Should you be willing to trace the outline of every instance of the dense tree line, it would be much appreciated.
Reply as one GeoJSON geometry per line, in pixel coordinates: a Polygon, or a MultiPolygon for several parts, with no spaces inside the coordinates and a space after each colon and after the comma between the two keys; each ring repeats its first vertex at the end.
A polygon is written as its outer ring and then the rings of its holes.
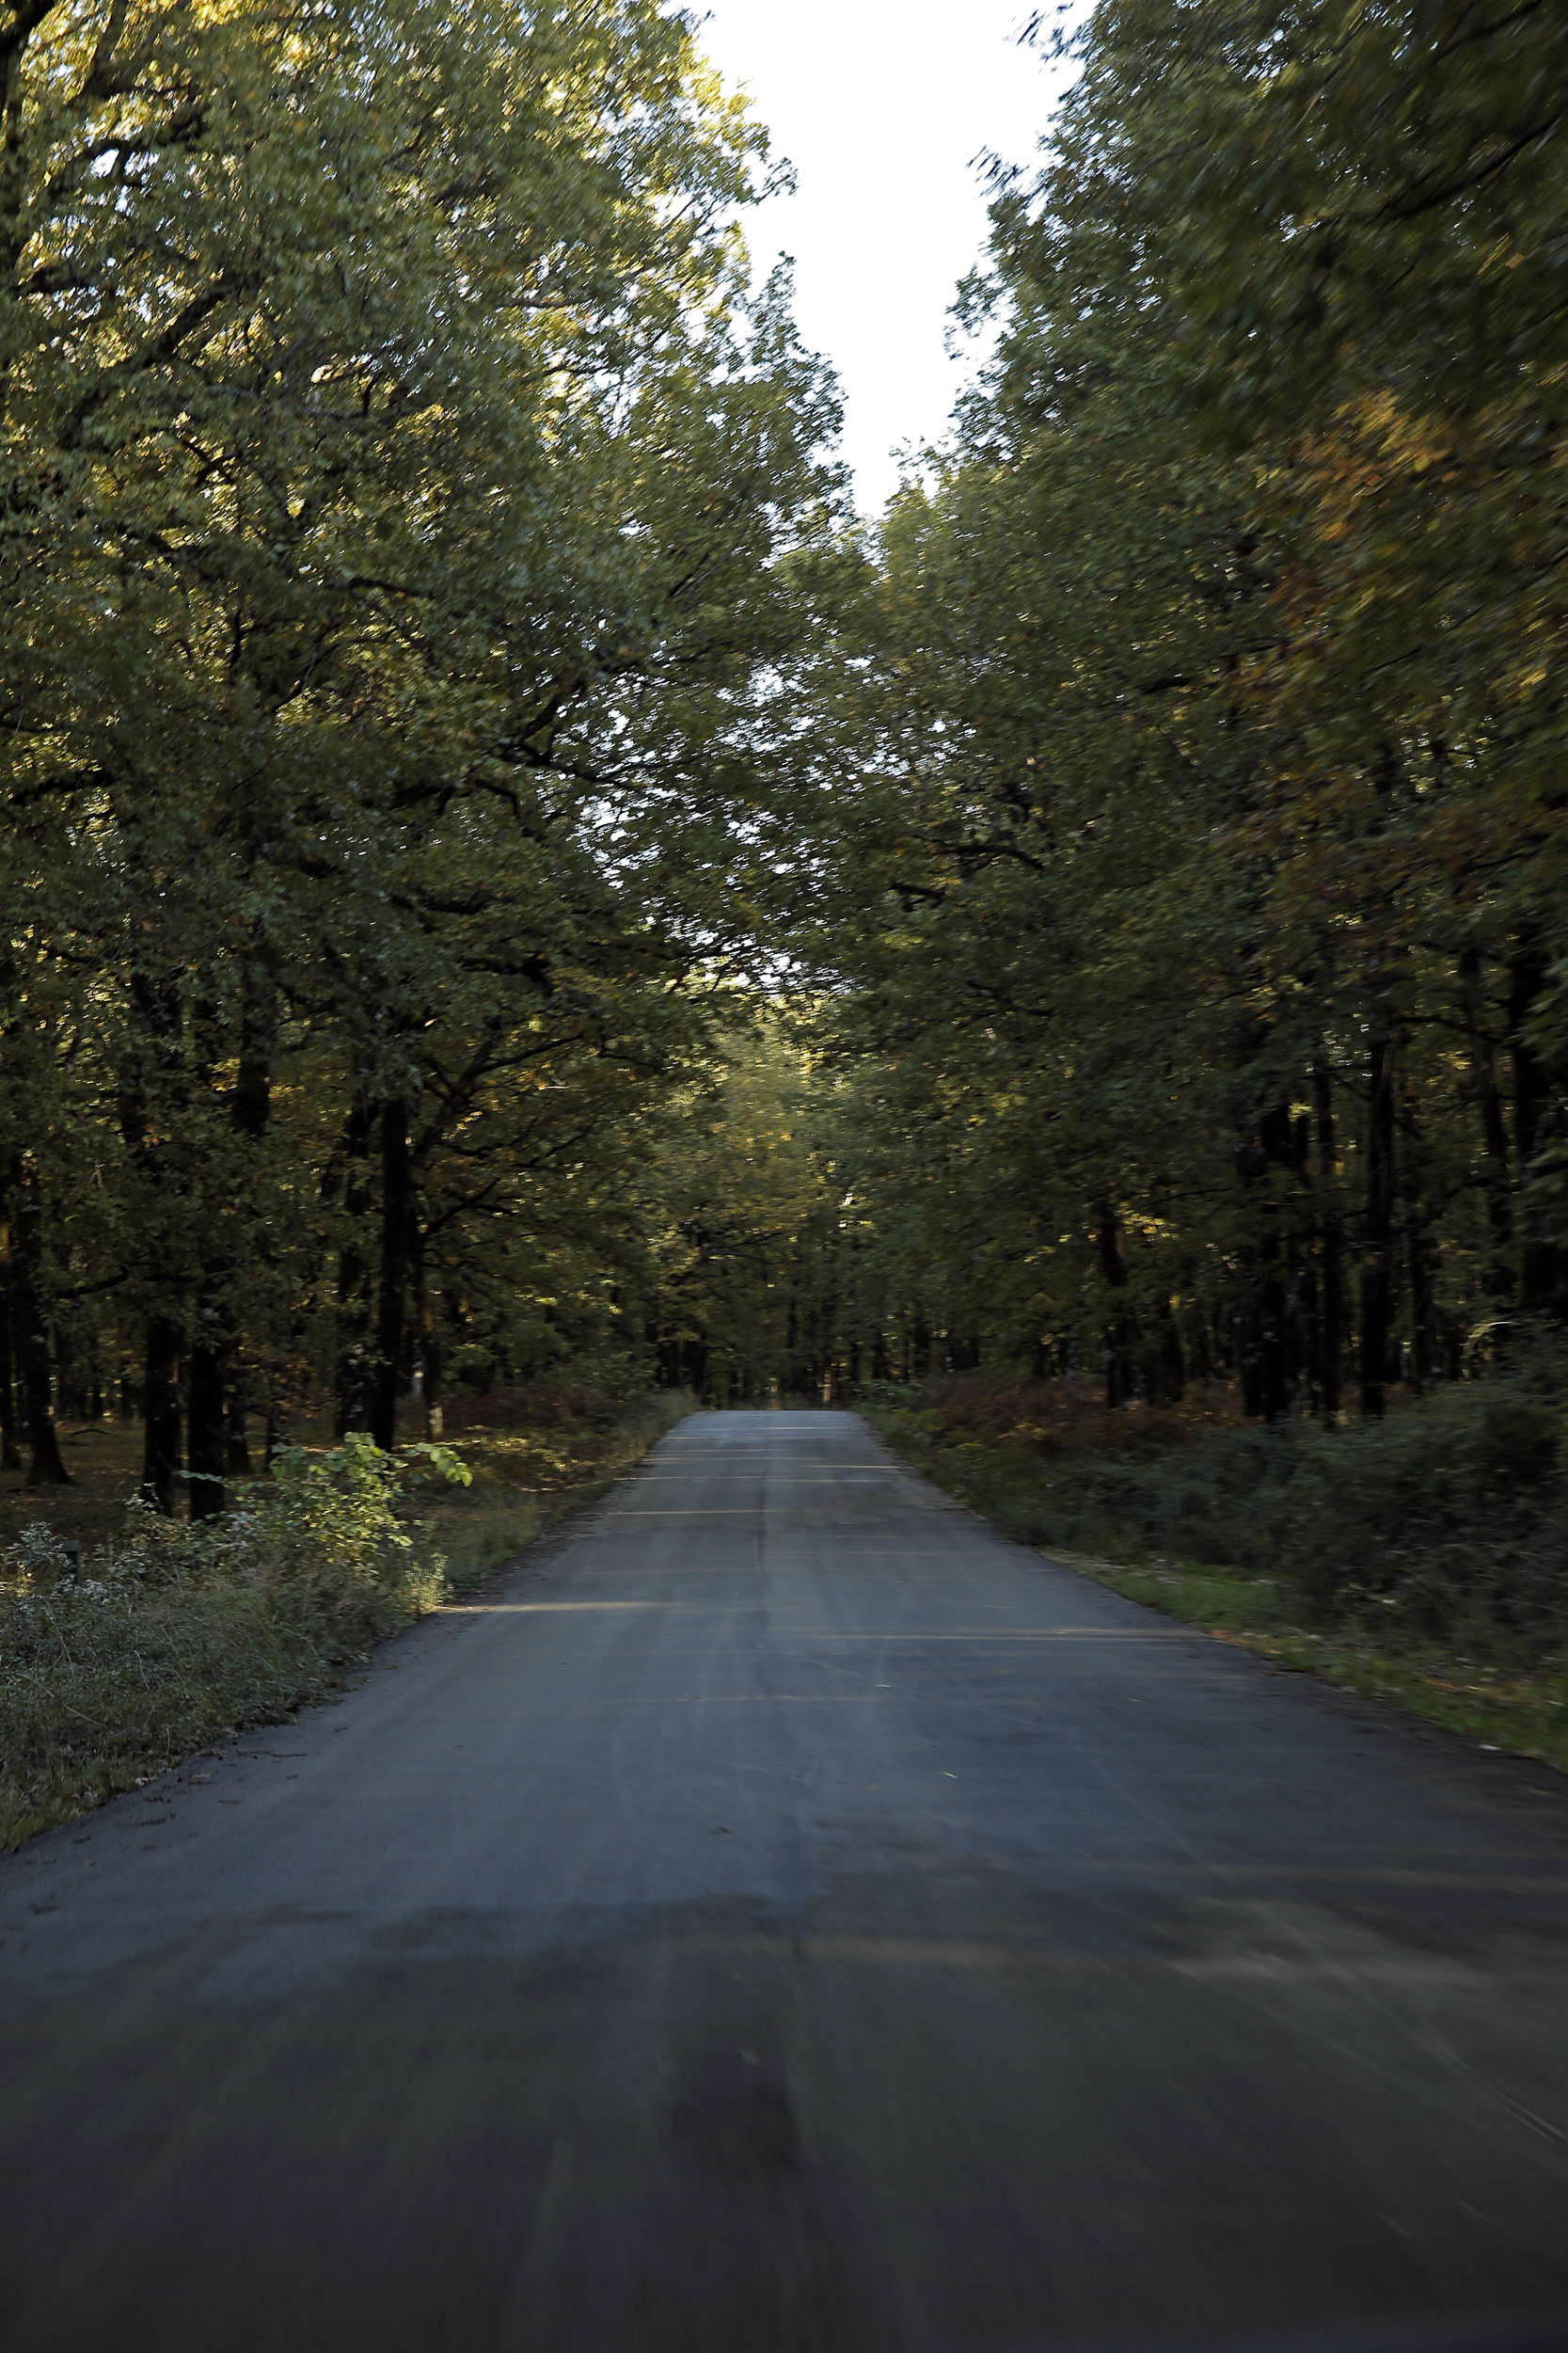
{"type": "Polygon", "coordinates": [[[1409,0],[1370,11],[1331,0],[1103,0],[1082,37],[1083,72],[1037,175],[1000,190],[990,261],[962,299],[1001,321],[1000,353],[928,483],[905,489],[868,559],[843,667],[824,683],[817,967],[836,993],[827,1041],[854,1099],[838,1169],[863,1231],[863,1288],[836,1358],[940,1354],[964,1364],[981,1348],[1103,1376],[1108,1399],[1175,1396],[1194,1375],[1236,1378],[1250,1412],[1382,1413],[1390,1385],[1455,1375],[1517,1317],[1563,1317],[1568,1060],[1565,736],[1568,17],[1547,4],[1489,13],[1466,0],[1409,0]]]}
{"type": "Polygon", "coordinates": [[[766,162],[762,136],[702,66],[689,24],[643,1],[312,7],[255,18],[172,0],[15,8],[4,48],[0,641],[8,925],[0,981],[0,1404],[7,1463],[63,1476],[53,1420],[128,1397],[145,1416],[147,1492],[213,1509],[245,1452],[245,1417],[312,1391],[385,1444],[410,1383],[525,1375],[563,1358],[732,1397],[832,1392],[994,1356],[1094,1375],[1112,1404],[1233,1378],[1250,1413],[1362,1414],[1482,1361],[1518,1320],[1568,1313],[1564,631],[1568,20],[1544,0],[1489,16],[1470,0],[1103,0],[1078,38],[1083,71],[1036,172],[998,187],[990,256],[960,296],[1001,338],[947,444],[873,531],[847,526],[832,466],[832,386],[794,342],[782,281],[750,304],[736,219],[766,162]]]}
{"type": "Polygon", "coordinates": [[[736,221],[766,162],[763,135],[702,64],[688,23],[643,0],[481,0],[456,12],[419,0],[241,11],[182,0],[18,0],[0,34],[7,106],[0,127],[0,673],[7,929],[0,968],[0,1407],[6,1464],[63,1479],[55,1414],[96,1415],[119,1398],[146,1417],[145,1492],[210,1513],[246,1457],[246,1407],[278,1424],[292,1396],[333,1393],[339,1424],[391,1442],[398,1391],[475,1365],[526,1374],[562,1353],[613,1350],[626,1284],[648,1261],[636,1199],[653,1124],[704,1052],[709,1003],[747,930],[769,745],[817,562],[831,562],[838,482],[818,454],[834,420],[831,382],[795,345],[782,280],[752,302],[736,221]]]}

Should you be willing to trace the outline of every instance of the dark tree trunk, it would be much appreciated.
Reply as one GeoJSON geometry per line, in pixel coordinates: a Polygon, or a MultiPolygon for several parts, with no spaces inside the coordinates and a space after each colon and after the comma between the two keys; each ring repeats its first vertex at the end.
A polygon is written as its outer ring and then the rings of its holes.
{"type": "MultiPolygon", "coordinates": [[[[423,1236],[417,1213],[411,1216],[410,1243],[420,1363],[423,1396],[426,1438],[436,1440],[444,1435],[444,1410],[441,1383],[442,1360],[440,1343],[430,1297],[423,1236]]],[[[657,1342],[660,1387],[680,1386],[680,1344],[676,1343],[672,1374],[668,1342],[657,1342]]]]}
{"type": "Polygon", "coordinates": [[[253,1469],[248,1443],[247,1421],[248,1385],[237,1345],[230,1343],[226,1417],[225,1467],[229,1474],[239,1477],[248,1476],[253,1469]]]}
{"type": "MultiPolygon", "coordinates": [[[[251,1145],[259,1145],[270,1122],[272,1066],[277,1038],[277,993],[270,975],[260,962],[247,967],[240,1024],[240,1048],[234,1085],[230,1099],[230,1116],[232,1128],[251,1145]]],[[[247,1434],[247,1386],[241,1361],[239,1323],[231,1308],[225,1318],[224,1469],[232,1476],[248,1476],[252,1469],[247,1434]]],[[[273,1409],[269,1399],[267,1453],[270,1460],[273,1409]]],[[[270,1247],[262,1241],[262,1259],[271,1260],[270,1247]]]]}
{"type": "MultiPolygon", "coordinates": [[[[1293,1343],[1291,1291],[1284,1262],[1285,1250],[1277,1207],[1271,1207],[1259,1246],[1251,1331],[1253,1357],[1250,1386],[1254,1395],[1248,1410],[1270,1423],[1280,1420],[1290,1408],[1294,1366],[1299,1351],[1293,1343]]],[[[1299,1141],[1287,1102],[1272,1106],[1261,1118],[1242,1159],[1247,1177],[1268,1181],[1272,1171],[1291,1169],[1299,1180],[1307,1174],[1300,1158],[1299,1141]]]]}
{"type": "MultiPolygon", "coordinates": [[[[1135,1393],[1135,1370],[1133,1354],[1136,1339],[1136,1322],[1124,1305],[1115,1310],[1105,1328],[1103,1344],[1105,1406],[1109,1410],[1128,1403],[1135,1393]]],[[[1128,1278],[1119,1216],[1108,1199],[1101,1201],[1098,1217],[1098,1240],[1101,1274],[1108,1287],[1118,1294],[1127,1288],[1128,1278]]]]}
{"type": "Polygon", "coordinates": [[[1416,1205],[1408,1236],[1408,1268],[1411,1292],[1412,1339],[1411,1369],[1416,1394],[1426,1394],[1440,1378],[1444,1358],[1436,1295],[1438,1261],[1427,1223],[1416,1205]]]}
{"type": "Polygon", "coordinates": [[[374,1117],[372,1109],[356,1104],[346,1125],[343,1145],[343,1209],[349,1223],[340,1252],[337,1298],[336,1436],[367,1427],[370,1405],[369,1323],[369,1266],[364,1228],[373,1197],[367,1161],[374,1117]]]}
{"type": "Polygon", "coordinates": [[[1318,1380],[1320,1411],[1325,1428],[1335,1428],[1340,1413],[1343,1345],[1344,1246],[1342,1216],[1337,1202],[1337,1157],[1331,1073],[1322,1062],[1314,1070],[1314,1106],[1317,1147],[1317,1174],[1321,1203],[1319,1217],[1319,1306],[1318,1380]]]}
{"type": "Polygon", "coordinates": [[[144,1394],[145,1429],[142,1494],[165,1515],[174,1515],[176,1487],[181,1469],[181,1419],[177,1372],[182,1341],[181,1328],[166,1316],[153,1315],[147,1324],[144,1394]]]}
{"type": "Polygon", "coordinates": [[[1402,1187],[1407,1271],[1410,1294],[1411,1341],[1410,1366],[1415,1393],[1425,1394],[1438,1378],[1442,1364],[1436,1294],[1439,1260],[1432,1237],[1429,1209],[1419,1178],[1423,1161],[1415,1104],[1407,1083],[1401,1089],[1402,1099],[1398,1157],[1402,1187]]]}
{"type": "Polygon", "coordinates": [[[1206,1384],[1212,1377],[1212,1358],[1209,1312],[1199,1301],[1197,1312],[1190,1324],[1187,1353],[1189,1376],[1197,1384],[1206,1384]]]}
{"type": "Polygon", "coordinates": [[[1568,1264],[1556,1234],[1549,1194],[1535,1179],[1541,1155],[1560,1131],[1560,1113],[1550,1076],[1526,1029],[1547,977],[1549,958],[1533,941],[1516,954],[1510,969],[1509,1024],[1513,1082],[1515,1141],[1519,1177],[1521,1228],[1520,1304],[1527,1312],[1546,1313],[1560,1321],[1568,1314],[1568,1264]]]}
{"type": "MultiPolygon", "coordinates": [[[[184,1058],[184,1008],[180,991],[164,971],[136,968],[131,975],[130,1000],[134,1014],[121,1080],[119,1118],[124,1145],[154,1204],[174,1192],[180,1180],[166,1157],[166,1138],[179,1132],[189,1112],[189,1076],[184,1058]]],[[[183,1337],[182,1325],[163,1310],[150,1313],[145,1326],[142,1397],[144,1449],[140,1495],[163,1514],[174,1516],[182,1460],[182,1423],[178,1374],[183,1337]]],[[[184,1269],[167,1264],[157,1231],[163,1220],[153,1212],[149,1242],[148,1272],[173,1290],[184,1282],[184,1269]]]]}
{"type": "Polygon", "coordinates": [[[1270,1107],[1237,1145],[1235,1159],[1243,1192],[1260,1184],[1267,1186],[1255,1241],[1243,1261],[1247,1283],[1247,1304],[1237,1323],[1242,1341],[1241,1375],[1243,1408],[1248,1417],[1275,1422],[1288,1412],[1302,1357],[1296,1312],[1296,1276],[1299,1246],[1292,1227],[1285,1227],[1277,1190],[1280,1172],[1288,1171],[1303,1186],[1310,1176],[1303,1155],[1304,1140],[1286,1101],[1270,1107]]]}
{"type": "Polygon", "coordinates": [[[1290,1394],[1288,1333],[1289,1301],[1285,1283],[1277,1272],[1271,1272],[1263,1284],[1259,1300],[1259,1410],[1261,1418],[1271,1423],[1280,1420],[1289,1409],[1290,1394]]]}
{"type": "Polygon", "coordinates": [[[56,1325],[52,1335],[55,1400],[58,1418],[80,1424],[87,1419],[86,1395],[76,1352],[69,1337],[56,1325]]]}
{"type": "Polygon", "coordinates": [[[48,1328],[42,1301],[43,1207],[35,1167],[24,1157],[13,1166],[11,1188],[16,1207],[16,1248],[13,1261],[11,1299],[14,1343],[20,1374],[29,1454],[27,1484],[33,1487],[67,1485],[71,1480],[61,1456],[54,1414],[48,1328]]]}
{"type": "Polygon", "coordinates": [[[1262,1313],[1260,1305],[1255,1301],[1239,1326],[1241,1333],[1240,1382],[1243,1415],[1249,1419],[1261,1419],[1263,1412],[1262,1361],[1262,1313]]]}
{"type": "Polygon", "coordinates": [[[1315,1253],[1304,1262],[1297,1277],[1298,1309],[1297,1322],[1302,1332],[1307,1408],[1315,1417],[1322,1414],[1322,1391],[1323,1324],[1320,1271],[1315,1253]]]}
{"type": "Polygon", "coordinates": [[[13,1275],[8,1213],[4,1198],[0,1198],[0,1469],[12,1471],[23,1467],[16,1392],[12,1296],[13,1275]]]}
{"type": "Polygon", "coordinates": [[[1513,1297],[1516,1282],[1510,1154],[1502,1091],[1497,1079],[1493,1040],[1487,1027],[1481,990],[1481,960],[1476,948],[1465,948],[1458,962],[1469,1044],[1470,1079],[1481,1134],[1485,1192],[1493,1251],[1486,1280],[1489,1296],[1500,1304],[1513,1297]]]}
{"type": "Polygon", "coordinates": [[[1394,1279],[1395,1162],[1395,1045],[1392,1038],[1373,1041],[1369,1058],[1370,1090],[1367,1148],[1368,1178],[1365,1242],[1362,1265],[1360,1380],[1362,1414],[1372,1419],[1383,1415],[1386,1406],[1388,1343],[1392,1324],[1394,1279]]]}
{"type": "Polygon", "coordinates": [[[200,1313],[199,1335],[191,1349],[188,1369],[187,1445],[191,1518],[196,1519],[220,1516],[225,1508],[224,1478],[229,1358],[229,1340],[217,1312],[208,1306],[200,1313]]]}
{"type": "Polygon", "coordinates": [[[381,1240],[376,1343],[370,1404],[370,1431],[376,1444],[389,1453],[396,1446],[396,1416],[403,1355],[414,1210],[413,1171],[405,1105],[399,1100],[385,1104],[380,1114],[382,1175],[381,1240]]]}
{"type": "Polygon", "coordinates": [[[1150,1367],[1148,1389],[1149,1403],[1154,1406],[1178,1404],[1183,1396],[1186,1384],[1186,1368],[1180,1330],[1169,1298],[1162,1298],[1158,1320],[1155,1352],[1150,1367]]]}
{"type": "Polygon", "coordinates": [[[248,1000],[242,1018],[241,1048],[235,1080],[230,1105],[230,1120],[235,1131],[252,1140],[261,1140],[269,1122],[271,1066],[275,1025],[270,1005],[261,1005],[254,997],[248,1000]]]}

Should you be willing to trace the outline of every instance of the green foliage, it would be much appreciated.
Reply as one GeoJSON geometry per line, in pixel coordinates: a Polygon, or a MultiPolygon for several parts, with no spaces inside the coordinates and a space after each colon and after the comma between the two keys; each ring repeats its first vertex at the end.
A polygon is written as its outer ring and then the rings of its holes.
{"type": "Polygon", "coordinates": [[[1156,1423],[1141,1447],[1125,1442],[1134,1434],[1080,1423],[1060,1445],[1030,1407],[1003,1401],[979,1434],[939,1391],[927,1405],[867,1404],[875,1423],[1024,1543],[1121,1559],[1212,1565],[1268,1582],[1284,1614],[1298,1625],[1365,1633],[1404,1648],[1426,1640],[1526,1658],[1568,1646],[1568,1366],[1548,1350],[1492,1380],[1456,1387],[1378,1423],[1330,1434],[1297,1417],[1271,1429],[1156,1423]]]}
{"type": "Polygon", "coordinates": [[[13,101],[0,128],[0,464],[8,521],[0,538],[0,842],[12,881],[0,952],[0,1239],[18,1330],[0,1365],[8,1458],[13,1347],[38,1475],[48,1475],[50,1384],[79,1408],[116,1376],[148,1391],[148,1491],[170,1509],[182,1457],[176,1382],[185,1383],[193,1509],[221,1502],[225,1401],[235,1389],[278,1430],[292,1403],[332,1389],[341,1424],[389,1442],[416,1355],[433,1409],[443,1376],[515,1379],[582,1354],[602,1367],[641,1359],[615,1296],[645,1264],[648,1232],[624,1206],[666,1097],[699,1068],[714,981],[745,939],[767,784],[791,722],[790,672],[832,572],[842,482],[819,452],[837,422],[832,378],[794,337],[784,277],[750,298],[737,215],[765,186],[766,136],[656,0],[486,0],[459,18],[420,0],[303,20],[148,0],[77,0],[0,30],[13,101]]]}
{"type": "Polygon", "coordinates": [[[225,1518],[182,1525],[134,1502],[125,1533],[72,1579],[61,1543],[43,1526],[27,1530],[0,1561],[0,1754],[6,1761],[0,1813],[15,1824],[67,1788],[103,1793],[133,1763],[151,1771],[233,1725],[276,1720],[325,1688],[334,1670],[372,1642],[441,1601],[445,1562],[421,1550],[403,1509],[413,1484],[429,1475],[465,1487],[471,1474],[449,1449],[422,1445],[391,1458],[356,1433],[340,1448],[313,1457],[295,1448],[279,1457],[274,1480],[251,1486],[225,1518]]]}
{"type": "Polygon", "coordinates": [[[1501,1314],[1568,1314],[1561,1181],[1568,1134],[1562,696],[1566,317],[1555,296],[1565,223],[1563,23],[1546,8],[1500,18],[1416,0],[1370,13],[1329,0],[1102,0],[1078,40],[1083,67],[1036,176],[1002,190],[990,261],[963,299],[1000,326],[999,356],[926,473],[893,503],[847,621],[825,713],[812,946],[829,1013],[820,1043],[856,1096],[857,1197],[879,1244],[888,1358],[934,1328],[943,1347],[1102,1375],[1108,1402],[1175,1397],[1190,1377],[1232,1376],[1260,1419],[1305,1407],[1330,1423],[1459,1374],[1470,1332],[1501,1314]]]}
{"type": "Polygon", "coordinates": [[[315,1455],[295,1445],[274,1455],[268,1479],[240,1485],[230,1513],[183,1523],[159,1514],[143,1497],[132,1500],[125,1539],[108,1548],[92,1582],[107,1596],[173,1587],[196,1591],[226,1585],[266,1589],[289,1598],[330,1623],[341,1620],[366,1637],[440,1598],[441,1564],[415,1561],[415,1539],[399,1506],[415,1483],[433,1474],[454,1485],[468,1486],[472,1473],[448,1447],[420,1443],[388,1455],[362,1433],[349,1433],[339,1447],[315,1455]]]}

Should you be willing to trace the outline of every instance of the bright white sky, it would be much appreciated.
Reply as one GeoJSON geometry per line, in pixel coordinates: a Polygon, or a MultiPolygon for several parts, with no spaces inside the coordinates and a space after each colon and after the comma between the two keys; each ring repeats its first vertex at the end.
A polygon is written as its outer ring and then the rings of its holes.
{"type": "Polygon", "coordinates": [[[940,439],[959,388],[976,362],[973,346],[950,360],[944,345],[957,282],[985,250],[987,196],[974,160],[986,150],[1027,167],[1068,75],[1017,39],[1031,11],[1025,0],[710,0],[699,40],[728,85],[746,88],[772,135],[773,152],[795,165],[799,193],[751,211],[743,223],[759,278],[784,250],[796,258],[797,316],[805,341],[833,363],[846,402],[844,453],[853,468],[858,506],[876,515],[898,479],[894,446],[940,439]]]}

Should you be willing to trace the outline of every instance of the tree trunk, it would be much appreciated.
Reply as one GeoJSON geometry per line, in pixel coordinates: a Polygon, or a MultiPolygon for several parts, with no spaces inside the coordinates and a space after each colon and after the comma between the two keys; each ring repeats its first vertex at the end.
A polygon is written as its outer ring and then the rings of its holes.
{"type": "Polygon", "coordinates": [[[60,1452],[54,1414],[48,1328],[42,1302],[43,1206],[35,1166],[24,1156],[12,1166],[12,1190],[16,1204],[16,1238],[11,1297],[14,1344],[19,1365],[30,1457],[26,1484],[31,1487],[71,1484],[60,1452]]]}
{"type": "Polygon", "coordinates": [[[1516,1286],[1510,1153],[1502,1092],[1497,1075],[1494,1049],[1481,996],[1481,962],[1478,950],[1470,946],[1458,959],[1469,1048],[1470,1078],[1481,1133],[1485,1191],[1492,1248],[1486,1285],[1490,1296],[1500,1304],[1513,1298],[1516,1286]]]}
{"type": "MultiPolygon", "coordinates": [[[[411,1237],[419,1346],[427,1439],[439,1439],[444,1434],[444,1408],[441,1388],[442,1359],[439,1339],[432,1309],[426,1275],[423,1237],[416,1216],[411,1237]]],[[[680,1386],[680,1343],[675,1343],[671,1371],[669,1342],[658,1343],[661,1386],[680,1386]]]]}
{"type": "Polygon", "coordinates": [[[389,1453],[395,1448],[397,1403],[402,1369],[414,1207],[412,1157],[410,1153],[406,1108],[401,1100],[385,1104],[381,1112],[382,1202],[380,1268],[375,1357],[371,1391],[370,1430],[376,1444],[389,1453]]]}
{"type": "MultiPolygon", "coordinates": [[[[1117,1308],[1105,1326],[1103,1344],[1104,1375],[1104,1402],[1108,1410],[1129,1403],[1135,1391],[1135,1371],[1132,1353],[1136,1338],[1135,1321],[1124,1305],[1117,1308]]],[[[1098,1215],[1098,1241],[1102,1279],[1113,1292],[1125,1291],[1128,1280],[1119,1216],[1109,1198],[1101,1200],[1098,1215]]]]}
{"type": "Polygon", "coordinates": [[[1298,1137],[1288,1102],[1278,1102],[1262,1114],[1241,1159],[1247,1179],[1271,1184],[1271,1204],[1257,1249],[1254,1303],[1250,1325],[1254,1356],[1251,1383],[1254,1398],[1248,1409],[1271,1424],[1283,1418],[1289,1408],[1299,1351],[1292,1328],[1292,1297],[1285,1264],[1287,1248],[1277,1201],[1272,1199],[1273,1172],[1290,1169],[1299,1181],[1307,1174],[1301,1161],[1298,1137]]]}
{"type": "Polygon", "coordinates": [[[189,1362],[187,1441],[191,1518],[196,1519],[220,1516],[225,1508],[224,1472],[230,1341],[217,1312],[208,1306],[200,1312],[198,1339],[192,1346],[189,1362]]]}
{"type": "Polygon", "coordinates": [[[176,1485],[181,1469],[181,1419],[178,1382],[178,1366],[182,1339],[180,1328],[166,1316],[152,1315],[147,1324],[144,1397],[145,1427],[144,1460],[141,1492],[161,1512],[171,1517],[175,1509],[176,1485]]]}
{"type": "Polygon", "coordinates": [[[231,1476],[247,1477],[253,1469],[248,1445],[247,1422],[247,1384],[238,1347],[230,1341],[226,1413],[225,1469],[231,1476]]]}
{"type": "Polygon", "coordinates": [[[1378,1039],[1370,1045],[1366,1231],[1362,1270],[1360,1381],[1362,1415],[1379,1418],[1386,1408],[1386,1358],[1392,1320],[1394,1276],[1395,1164],[1395,1045],[1392,1039],[1378,1039]]]}
{"type": "Polygon", "coordinates": [[[1519,1177],[1521,1227],[1520,1303],[1526,1312],[1547,1313],[1560,1322],[1568,1313],[1568,1260],[1558,1241],[1547,1191],[1535,1181],[1541,1156],[1559,1133],[1561,1119],[1549,1074],[1526,1030],[1547,977],[1549,959],[1533,940],[1515,955],[1510,969],[1509,1015],[1513,1082],[1515,1138],[1519,1177]]]}
{"type": "MultiPolygon", "coordinates": [[[[277,1030],[277,991],[264,966],[255,962],[246,967],[240,1027],[240,1047],[234,1085],[230,1099],[230,1117],[234,1132],[258,1147],[270,1122],[272,1064],[277,1030]]],[[[241,1332],[233,1307],[225,1315],[223,1356],[225,1379],[223,1467],[230,1475],[245,1476],[252,1471],[246,1426],[247,1389],[240,1354],[241,1332]]],[[[271,1244],[263,1240],[260,1250],[264,1264],[272,1260],[271,1244]]]]}
{"type": "Polygon", "coordinates": [[[1271,1423],[1284,1418],[1290,1402],[1288,1329],[1290,1310],[1286,1284],[1276,1271],[1271,1271],[1262,1285],[1259,1304],[1259,1409],[1261,1418],[1271,1423]]]}
{"type": "Polygon", "coordinates": [[[263,1444],[264,1467],[270,1471],[274,1456],[289,1444],[280,1375],[275,1366],[268,1391],[264,1421],[263,1444]]]}
{"type": "Polygon", "coordinates": [[[1150,1367],[1149,1402],[1152,1406],[1173,1406],[1180,1403],[1184,1394],[1186,1383],[1186,1366],[1179,1325],[1169,1296],[1163,1296],[1159,1311],[1155,1355],[1150,1367]]]}
{"type": "Polygon", "coordinates": [[[369,1273],[363,1227],[373,1199],[367,1161],[374,1114],[369,1107],[356,1104],[346,1125],[342,1153],[347,1165],[343,1180],[343,1210],[350,1222],[339,1254],[335,1433],[338,1438],[368,1426],[370,1378],[367,1344],[369,1319],[369,1273]]]}
{"type": "Polygon", "coordinates": [[[1319,1217],[1320,1281],[1318,1372],[1320,1410],[1324,1427],[1335,1428],[1340,1412],[1343,1343],[1344,1247],[1342,1217],[1336,1200],[1337,1162],[1331,1075],[1327,1067],[1320,1062],[1314,1069],[1314,1103],[1321,1206],[1319,1217]]]}
{"type": "Polygon", "coordinates": [[[276,1017],[271,1005],[249,993],[242,1015],[240,1055],[230,1106],[231,1124],[238,1133],[256,1142],[262,1137],[270,1121],[270,1080],[276,1017]]]}
{"type": "Polygon", "coordinates": [[[52,1337],[55,1399],[57,1418],[81,1424],[88,1419],[86,1395],[76,1352],[69,1336],[62,1333],[56,1323],[52,1337]]]}
{"type": "Polygon", "coordinates": [[[4,1198],[0,1198],[0,1470],[12,1471],[23,1468],[16,1394],[12,1295],[13,1273],[8,1216],[4,1198]]]}
{"type": "Polygon", "coordinates": [[[1411,1087],[1406,1082],[1400,1090],[1402,1098],[1399,1162],[1402,1184],[1407,1273],[1410,1292],[1411,1375],[1416,1394],[1427,1394],[1440,1375],[1441,1354],[1436,1295],[1439,1258],[1432,1236],[1429,1206],[1419,1180],[1424,1162],[1411,1087]]]}
{"type": "Polygon", "coordinates": [[[1438,1259],[1419,1203],[1414,1205],[1407,1247],[1408,1271],[1411,1294],[1412,1342],[1411,1366],[1415,1393],[1427,1394],[1440,1378],[1444,1359],[1436,1296],[1438,1259]]]}

